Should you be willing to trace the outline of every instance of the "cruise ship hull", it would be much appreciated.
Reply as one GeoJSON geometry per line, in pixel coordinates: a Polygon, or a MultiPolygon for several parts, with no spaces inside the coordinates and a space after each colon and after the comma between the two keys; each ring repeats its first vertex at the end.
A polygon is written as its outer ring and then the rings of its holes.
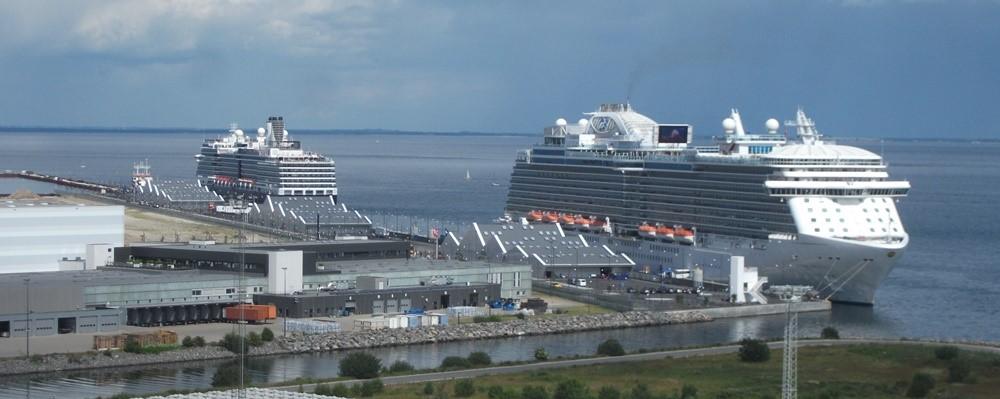
{"type": "Polygon", "coordinates": [[[746,266],[757,267],[761,276],[767,277],[770,285],[807,285],[817,288],[820,296],[836,302],[872,305],[876,291],[903,253],[907,243],[903,242],[890,245],[858,243],[844,240],[807,236],[802,236],[794,240],[769,240],[765,242],[718,236],[703,237],[697,247],[660,242],[634,237],[593,237],[608,243],[617,250],[625,253],[637,261],[639,271],[645,269],[655,273],[667,268],[683,268],[702,267],[706,280],[727,281],[729,274],[729,255],[744,256],[746,266]]]}

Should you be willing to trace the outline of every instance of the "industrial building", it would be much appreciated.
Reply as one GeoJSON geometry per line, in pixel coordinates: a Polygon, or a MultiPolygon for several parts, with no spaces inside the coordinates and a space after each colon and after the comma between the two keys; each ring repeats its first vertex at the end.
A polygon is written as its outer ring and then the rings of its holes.
{"type": "Polygon", "coordinates": [[[390,314],[407,312],[413,309],[427,310],[447,308],[453,306],[484,306],[490,301],[501,297],[499,284],[481,283],[467,283],[454,285],[391,287],[307,292],[286,295],[266,294],[254,294],[254,303],[275,304],[279,315],[295,318],[350,314],[390,314]]]}
{"type": "MultiPolygon", "coordinates": [[[[97,266],[85,264],[89,244],[104,244],[99,248],[106,252],[110,248],[124,245],[124,206],[89,205],[73,202],[57,196],[14,195],[0,198],[0,273],[12,273],[71,270],[97,266]]],[[[107,258],[92,252],[93,259],[107,258]]]]}

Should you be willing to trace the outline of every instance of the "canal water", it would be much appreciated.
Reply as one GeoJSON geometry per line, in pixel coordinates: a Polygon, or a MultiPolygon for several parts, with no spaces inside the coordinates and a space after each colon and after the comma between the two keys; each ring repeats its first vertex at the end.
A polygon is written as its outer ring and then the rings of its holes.
{"type": "MultiPolygon", "coordinates": [[[[485,351],[497,362],[531,360],[535,349],[543,346],[552,358],[560,356],[592,355],[598,343],[609,338],[618,339],[628,351],[689,347],[734,342],[746,337],[779,339],[783,333],[784,315],[726,319],[705,323],[584,332],[567,334],[484,340],[385,348],[370,350],[386,365],[398,360],[404,360],[421,369],[437,367],[443,358],[450,356],[465,356],[474,351],[485,351]]],[[[58,373],[28,377],[9,377],[0,382],[0,398],[26,398],[29,390],[32,398],[57,398],[61,399],[106,397],[119,393],[138,395],[155,393],[171,389],[201,389],[211,387],[212,378],[218,368],[232,363],[228,361],[210,361],[103,370],[58,373]]],[[[282,382],[300,377],[327,378],[338,376],[338,361],[349,351],[312,354],[288,355],[248,359],[249,379],[256,384],[282,382]]],[[[800,331],[802,337],[816,337],[824,326],[834,325],[845,335],[856,337],[884,337],[885,332],[894,330],[878,318],[871,307],[836,305],[831,312],[808,313],[800,315],[800,331]]]]}

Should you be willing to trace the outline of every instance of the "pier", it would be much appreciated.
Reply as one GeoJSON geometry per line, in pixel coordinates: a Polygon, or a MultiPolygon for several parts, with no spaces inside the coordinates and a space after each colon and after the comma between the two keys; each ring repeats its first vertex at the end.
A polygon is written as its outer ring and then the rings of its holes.
{"type": "Polygon", "coordinates": [[[48,175],[26,170],[18,171],[5,170],[0,173],[0,178],[19,178],[49,183],[61,186],[68,187],[96,192],[104,194],[113,193],[120,191],[119,187],[85,181],[84,180],[61,177],[60,176],[48,175]]]}

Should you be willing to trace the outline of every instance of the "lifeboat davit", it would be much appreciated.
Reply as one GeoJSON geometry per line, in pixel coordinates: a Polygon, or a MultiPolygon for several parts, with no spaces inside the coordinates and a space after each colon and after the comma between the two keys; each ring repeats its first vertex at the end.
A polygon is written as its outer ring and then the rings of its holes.
{"type": "Polygon", "coordinates": [[[695,239],[695,235],[693,230],[681,227],[676,227],[674,236],[677,242],[684,244],[694,244],[695,239]]]}
{"type": "Polygon", "coordinates": [[[668,241],[673,241],[675,232],[673,228],[666,226],[662,225],[658,225],[656,231],[658,238],[668,241]]]}
{"type": "Polygon", "coordinates": [[[638,229],[639,235],[643,237],[654,238],[656,237],[656,227],[652,226],[647,223],[643,223],[638,229]]]}
{"type": "Polygon", "coordinates": [[[558,221],[558,215],[554,212],[548,212],[543,215],[543,220],[548,223],[554,223],[558,221]]]}
{"type": "Polygon", "coordinates": [[[532,222],[537,222],[541,221],[543,217],[543,213],[538,210],[534,210],[528,213],[528,220],[532,222]]]}
{"type": "Polygon", "coordinates": [[[573,226],[575,223],[575,217],[572,215],[567,213],[563,213],[565,214],[562,214],[560,220],[563,225],[568,226],[573,226]]]}

